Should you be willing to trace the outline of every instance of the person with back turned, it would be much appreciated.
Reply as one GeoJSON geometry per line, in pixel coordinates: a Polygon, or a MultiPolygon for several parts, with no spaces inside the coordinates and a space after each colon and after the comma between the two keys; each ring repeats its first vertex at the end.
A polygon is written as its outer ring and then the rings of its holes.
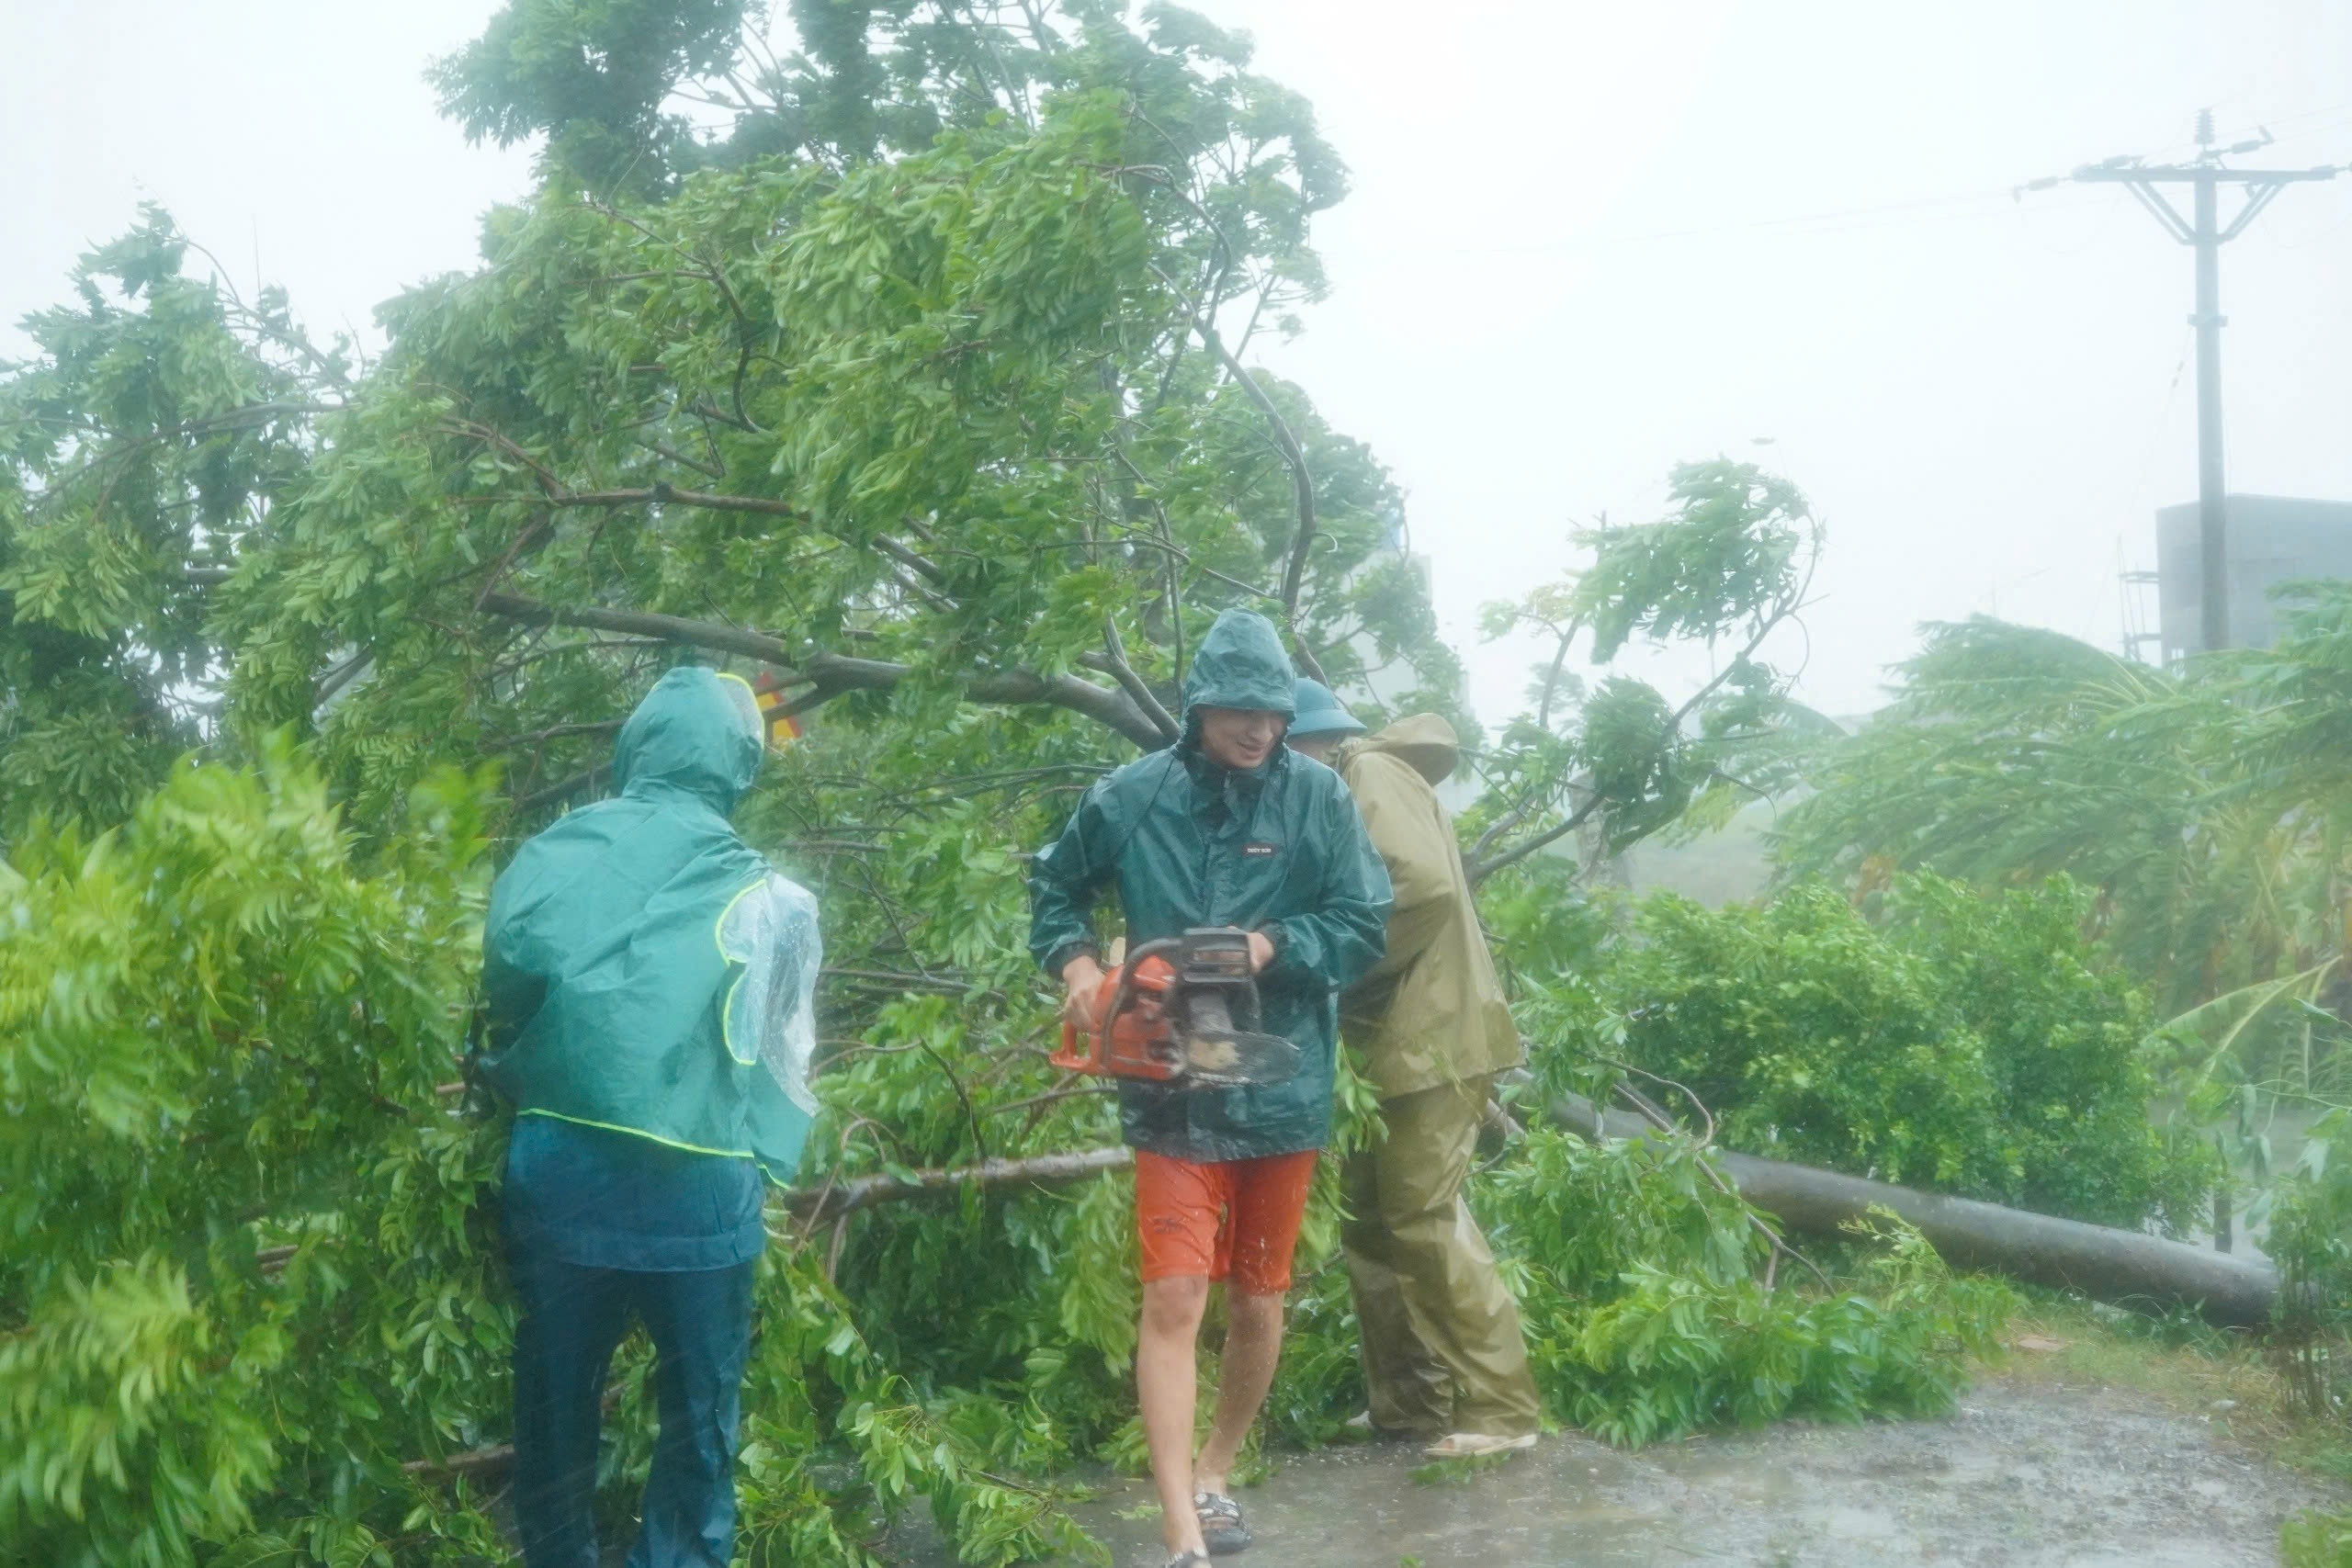
{"type": "Polygon", "coordinates": [[[1122,1134],[1134,1149],[1143,1285],[1136,1366],[1139,1402],[1172,1568],[1246,1547],[1250,1536],[1227,1487],[1228,1472],[1273,1377],[1293,1251],[1318,1154],[1329,1135],[1337,1043],[1336,994],[1379,957],[1388,884],[1346,791],[1327,768],[1289,753],[1282,740],[1292,710],[1293,671],[1271,622],[1229,609],[1210,628],[1187,675],[1182,735],[1175,746],[1127,763],[1097,784],[1032,870],[1032,953],[1068,989],[1066,1014],[1081,1025],[1103,979],[1091,909],[1100,895],[1115,888],[1133,945],[1213,927],[1245,929],[1263,1007],[1260,1028],[1297,1046],[1302,1065],[1283,1083],[1192,1088],[1121,1079],[1122,1134]],[[1194,1456],[1196,1338],[1214,1280],[1228,1281],[1227,1335],[1214,1424],[1194,1456]]]}
{"type": "Polygon", "coordinates": [[[739,1393],[750,1349],[754,1262],[763,1242],[763,1180],[790,1181],[815,1105],[807,1083],[820,949],[815,901],[745,845],[727,819],[764,755],[765,727],[750,686],[704,668],[667,672],[622,727],[614,757],[615,798],[574,810],[524,844],[493,886],[484,937],[488,1049],[480,1070],[515,1107],[503,1194],[507,1258],[520,1307],[514,1352],[515,1518],[528,1568],[599,1568],[592,1512],[605,1369],[634,1316],[653,1341],[660,1428],[629,1568],[725,1568],[733,1548],[739,1393]]]}
{"type": "Polygon", "coordinates": [[[1494,1077],[1525,1059],[1482,933],[1455,834],[1434,789],[1457,766],[1458,739],[1441,715],[1413,715],[1372,736],[1325,685],[1303,679],[1296,685],[1290,746],[1328,762],[1349,786],[1394,887],[1385,956],[1341,998],[1342,1032],[1381,1100],[1386,1139],[1351,1158],[1344,1176],[1350,1219],[1342,1236],[1359,1321],[1369,1409],[1357,1424],[1428,1440],[1432,1457],[1476,1456],[1532,1446],[1541,1416],[1517,1310],[1462,1194],[1494,1077]]]}

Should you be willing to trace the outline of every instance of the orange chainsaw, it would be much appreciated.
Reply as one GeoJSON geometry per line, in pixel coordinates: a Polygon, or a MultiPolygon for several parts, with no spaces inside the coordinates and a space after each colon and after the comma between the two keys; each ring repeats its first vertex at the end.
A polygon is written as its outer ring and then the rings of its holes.
{"type": "Polygon", "coordinates": [[[1194,928],[1178,937],[1142,943],[1105,976],[1086,1008],[1083,1030],[1065,1017],[1061,1047],[1050,1059],[1062,1069],[1186,1087],[1223,1087],[1279,1084],[1296,1074],[1301,1054],[1293,1043],[1258,1031],[1260,1002],[1250,962],[1249,933],[1237,928],[1194,928]]]}

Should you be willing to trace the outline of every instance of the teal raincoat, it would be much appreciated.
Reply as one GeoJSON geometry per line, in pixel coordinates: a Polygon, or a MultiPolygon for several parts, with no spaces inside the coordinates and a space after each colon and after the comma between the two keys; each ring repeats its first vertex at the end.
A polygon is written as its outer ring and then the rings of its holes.
{"type": "Polygon", "coordinates": [[[1293,671],[1272,624],[1252,613],[1226,611],[1204,638],[1186,682],[1184,735],[1177,746],[1124,765],[1091,788],[1058,840],[1036,858],[1032,874],[1032,953],[1055,976],[1076,953],[1099,950],[1091,912],[1103,892],[1115,887],[1131,944],[1178,935],[1188,927],[1234,926],[1264,931],[1275,946],[1272,963],[1260,976],[1263,1030],[1292,1041],[1303,1053],[1298,1075],[1279,1086],[1184,1089],[1121,1080],[1122,1133],[1129,1145],[1193,1161],[1224,1161],[1318,1149],[1328,1141],[1337,1034],[1336,995],[1381,957],[1390,883],[1346,788],[1330,770],[1280,745],[1259,769],[1236,773],[1214,764],[1199,750],[1197,708],[1204,705],[1293,712],[1293,671]]]}
{"type": "Polygon", "coordinates": [[[486,926],[484,983],[491,1021],[483,1075],[526,1115],[542,1115],[629,1134],[691,1152],[755,1158],[772,1181],[789,1182],[816,1106],[808,1086],[814,985],[821,958],[815,900],[742,843],[726,817],[754,777],[763,754],[763,724],[749,685],[703,668],[669,671],[625,723],[614,754],[615,797],[572,812],[525,843],[494,886],[486,926]]]}

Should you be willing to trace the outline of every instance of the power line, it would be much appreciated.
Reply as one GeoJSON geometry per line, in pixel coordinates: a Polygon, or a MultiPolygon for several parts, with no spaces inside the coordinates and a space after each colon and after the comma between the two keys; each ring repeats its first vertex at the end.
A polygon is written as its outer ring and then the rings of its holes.
{"type": "MultiPolygon", "coordinates": [[[[1909,199],[1868,207],[1628,234],[1587,234],[1566,240],[1511,244],[1391,245],[1389,250],[1504,254],[1543,254],[1750,232],[1781,231],[1808,235],[1830,235],[1891,224],[1938,222],[2007,217],[2013,208],[2011,190],[2003,190],[1909,199]]],[[[2040,211],[2057,207],[2093,207],[2101,203],[2088,198],[2075,202],[2043,204],[2040,211]]]]}

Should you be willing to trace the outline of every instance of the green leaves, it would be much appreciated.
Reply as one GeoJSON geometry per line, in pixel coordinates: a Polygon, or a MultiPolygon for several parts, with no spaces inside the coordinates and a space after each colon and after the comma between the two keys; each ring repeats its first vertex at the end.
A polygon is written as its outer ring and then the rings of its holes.
{"type": "Polygon", "coordinates": [[[1548,1130],[1532,1132],[1517,1159],[1493,1178],[1480,1206],[1517,1288],[1533,1363],[1553,1409],[1608,1441],[1636,1447],[1716,1425],[1755,1426],[1797,1413],[1834,1420],[1948,1410],[1961,1383],[1964,1355],[1989,1350],[2016,1298],[2002,1285],[1952,1277],[1917,1234],[1898,1230],[1865,1260],[1854,1288],[1831,1294],[1760,1282],[1770,1247],[1746,1204],[1707,1178],[1703,1156],[1686,1142],[1637,1139],[1590,1145],[1548,1130]]]}
{"type": "Polygon", "coordinates": [[[2064,883],[1984,897],[1961,885],[1921,874],[1898,882],[1877,928],[1831,888],[1801,884],[1762,908],[1710,911],[1670,895],[1647,900],[1637,919],[1637,941],[1616,953],[1597,987],[1623,1021],[1622,1037],[1602,1053],[1690,1088],[1717,1118],[1724,1142],[1745,1151],[2113,1225],[2192,1224],[2217,1173],[2208,1152],[2149,1123],[2157,1082],[2147,1046],[2148,1008],[2139,991],[2096,959],[2080,935],[2086,896],[2064,883]]]}
{"type": "MultiPolygon", "coordinates": [[[[390,874],[369,878],[354,864],[316,775],[279,750],[258,773],[185,765],[118,830],[87,841],[68,828],[16,843],[0,889],[16,931],[0,948],[0,1094],[11,1107],[11,1134],[0,1155],[0,1530],[32,1561],[116,1565],[184,1562],[192,1542],[232,1540],[269,1494],[300,1495],[311,1475],[390,1471],[441,1417],[470,1405],[504,1335],[471,1292],[455,1310],[472,1248],[465,1168],[488,1153],[447,1118],[434,1087],[452,1075],[476,938],[467,784],[445,780],[390,874]],[[421,1309],[438,1335],[378,1333],[421,1309]],[[440,1271],[422,1304],[411,1298],[418,1269],[440,1271]]],[[[375,1540],[347,1514],[327,1559],[368,1561],[375,1540]]]]}
{"type": "Polygon", "coordinates": [[[1592,564],[1577,578],[1566,609],[1592,628],[1592,661],[1605,664],[1637,633],[1658,642],[1683,637],[1710,642],[1799,595],[1808,569],[1804,547],[1817,530],[1801,493],[1789,481],[1764,473],[1758,466],[1721,460],[1677,467],[1668,484],[1674,513],[1657,524],[1578,530],[1576,540],[1594,551],[1592,564]]]}
{"type": "Polygon", "coordinates": [[[1721,461],[1679,466],[1670,482],[1675,511],[1657,524],[1578,530],[1574,540],[1593,556],[1586,570],[1485,611],[1484,628],[1489,638],[1524,628],[1542,632],[1553,648],[1528,692],[1532,712],[1510,724],[1485,766],[1491,793],[1468,863],[1476,883],[1588,827],[1612,853],[1679,822],[1698,802],[1703,822],[1720,821],[1738,796],[1753,796],[1783,779],[1789,731],[1808,732],[1820,721],[1786,699],[1787,679],[1758,658],[1769,637],[1798,614],[1820,546],[1820,532],[1794,487],[1751,466],[1721,461]],[[1739,647],[1710,680],[1676,704],[1645,682],[1612,673],[1589,691],[1567,666],[1577,641],[1588,637],[1591,663],[1606,666],[1637,633],[1654,641],[1736,639],[1739,647]]]}
{"type": "Polygon", "coordinates": [[[1795,870],[1858,874],[1871,887],[1893,867],[1924,866],[1992,886],[2062,873],[2097,889],[2090,927],[2154,990],[2177,1032],[2198,1036],[2187,1058],[2217,1082],[2331,1099],[2344,1076],[2343,1027],[2296,1004],[2346,951],[2343,862],[2347,798],[2343,776],[2348,593],[2341,584],[2313,590],[2274,649],[2234,652],[2161,671],[2045,632],[1984,620],[1931,628],[1922,652],[1905,666],[1900,700],[1850,739],[1820,744],[1804,769],[1819,792],[1786,817],[1779,853],[1795,870]]]}

